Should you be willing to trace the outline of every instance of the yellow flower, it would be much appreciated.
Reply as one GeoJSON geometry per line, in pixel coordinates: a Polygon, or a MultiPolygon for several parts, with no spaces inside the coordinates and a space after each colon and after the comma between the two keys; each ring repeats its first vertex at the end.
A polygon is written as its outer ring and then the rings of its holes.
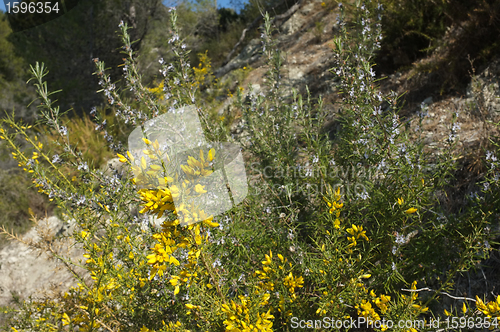
{"type": "Polygon", "coordinates": [[[365,301],[367,300],[362,300],[361,304],[355,306],[358,312],[358,315],[360,315],[366,318],[367,318],[368,322],[380,320],[380,317],[376,311],[375,311],[370,302],[365,301]]]}
{"type": "Polygon", "coordinates": [[[420,305],[414,304],[413,303],[412,307],[417,310],[421,313],[423,313],[429,310],[428,309],[427,307],[421,307],[420,305]]]}
{"type": "Polygon", "coordinates": [[[401,205],[405,202],[404,201],[403,198],[398,198],[397,201],[398,204],[401,205]]]}
{"type": "Polygon", "coordinates": [[[272,252],[270,249],[269,255],[265,254],[265,261],[262,261],[262,264],[265,265],[270,265],[272,262],[272,252]]]}
{"type": "Polygon", "coordinates": [[[197,184],[195,187],[195,191],[200,194],[206,193],[207,192],[204,188],[205,186],[200,185],[202,184],[197,184]]]}
{"type": "Polygon", "coordinates": [[[64,313],[62,319],[63,326],[69,325],[71,321],[71,320],[67,314],[68,313],[64,313]]]}
{"type": "Polygon", "coordinates": [[[215,148],[214,150],[213,148],[209,150],[208,157],[209,161],[213,161],[215,157],[215,148]]]}
{"type": "Polygon", "coordinates": [[[348,228],[346,231],[354,237],[352,238],[358,239],[361,237],[368,241],[369,240],[367,236],[366,235],[366,231],[364,231],[362,226],[357,226],[353,224],[352,223],[352,228],[348,228]]]}
{"type": "Polygon", "coordinates": [[[283,264],[285,260],[285,258],[280,254],[278,254],[278,257],[283,264]]]}
{"type": "Polygon", "coordinates": [[[374,302],[381,311],[383,313],[385,313],[388,309],[387,303],[390,302],[391,298],[390,296],[385,295],[381,295],[381,296],[375,299],[374,302]]]}
{"type": "Polygon", "coordinates": [[[404,212],[407,214],[411,214],[416,212],[418,210],[415,208],[410,208],[404,212]]]}
{"type": "Polygon", "coordinates": [[[135,159],[129,151],[127,151],[127,155],[132,162],[135,160],[135,159]]]}
{"type": "Polygon", "coordinates": [[[352,237],[347,237],[348,241],[351,242],[348,246],[348,248],[355,247],[357,244],[356,238],[354,236],[352,237]]]}
{"type": "Polygon", "coordinates": [[[117,154],[118,157],[120,162],[124,163],[128,162],[127,161],[126,157],[120,154],[117,154]]]}
{"type": "MultiPolygon", "coordinates": [[[[325,197],[323,198],[327,204],[330,208],[329,213],[332,214],[334,213],[332,212],[336,212],[337,219],[340,215],[340,211],[337,210],[343,207],[343,203],[339,203],[339,202],[341,198],[340,191],[340,187],[338,187],[336,191],[333,194],[333,200],[331,201],[325,197]]],[[[332,194],[332,192],[330,188],[328,193],[332,194]]]]}
{"type": "Polygon", "coordinates": [[[334,226],[336,229],[340,229],[340,221],[339,219],[335,219],[334,224],[334,226]]]}
{"type": "Polygon", "coordinates": [[[82,238],[85,239],[88,237],[88,233],[87,232],[82,230],[81,233],[82,238]]]}
{"type": "Polygon", "coordinates": [[[291,271],[288,276],[286,276],[284,281],[284,285],[289,288],[289,290],[293,297],[295,289],[295,288],[299,288],[303,287],[303,285],[304,281],[302,276],[293,278],[294,277],[291,271]]]}
{"type": "MultiPolygon", "coordinates": [[[[212,222],[213,218],[213,216],[207,217],[202,216],[199,218],[204,220],[201,221],[208,226],[214,228],[219,226],[219,224],[215,222],[212,222]],[[206,218],[206,219],[202,219],[204,218],[206,218]]],[[[199,212],[204,214],[204,212],[203,211],[199,212]]]]}

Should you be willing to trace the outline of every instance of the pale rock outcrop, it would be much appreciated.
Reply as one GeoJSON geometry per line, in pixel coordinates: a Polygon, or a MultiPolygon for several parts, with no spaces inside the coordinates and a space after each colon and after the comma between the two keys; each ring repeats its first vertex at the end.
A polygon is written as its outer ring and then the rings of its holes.
{"type": "MultiPolygon", "coordinates": [[[[0,307],[12,303],[13,295],[23,300],[31,296],[36,298],[51,290],[64,291],[76,285],[77,281],[73,276],[64,266],[62,262],[50,258],[49,255],[27,245],[26,243],[41,241],[40,234],[50,235],[57,238],[72,233],[73,224],[71,221],[65,222],[54,216],[38,221],[38,225],[19,238],[24,242],[13,240],[0,251],[0,307]]],[[[69,247],[56,238],[50,246],[59,253],[66,254],[74,260],[82,258],[83,250],[77,246],[69,247]]]]}

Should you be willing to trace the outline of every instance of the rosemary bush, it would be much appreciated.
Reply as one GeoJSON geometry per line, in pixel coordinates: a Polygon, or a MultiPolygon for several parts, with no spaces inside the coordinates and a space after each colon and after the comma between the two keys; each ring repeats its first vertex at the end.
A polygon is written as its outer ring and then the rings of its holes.
{"type": "MultiPolygon", "coordinates": [[[[31,299],[9,313],[9,325],[16,331],[285,331],[310,328],[347,330],[373,327],[377,330],[412,331],[430,329],[431,318],[446,318],[438,304],[442,295],[452,291],[454,277],[488,256],[493,205],[498,203],[498,150],[489,152],[490,173],[484,185],[484,192],[453,216],[441,208],[437,193],[450,183],[456,166],[456,124],[451,124],[447,148],[436,155],[425,154],[422,139],[410,140],[410,133],[419,128],[409,119],[399,118],[399,95],[380,93],[375,77],[373,58],[380,44],[381,7],[370,9],[359,3],[352,30],[348,33],[343,15],[339,15],[340,36],[334,40],[336,67],[331,70],[340,78],[342,90],[341,128],[332,140],[324,130],[326,114],[321,101],[285,89],[281,82],[283,57],[273,38],[273,28],[267,15],[261,37],[268,68],[266,89],[257,94],[252,87],[237,90],[234,106],[243,114],[241,135],[232,135],[200,99],[200,68],[193,70],[187,61],[189,53],[178,34],[175,9],[171,11],[172,36],[169,41],[176,59],[172,64],[161,61],[161,89],[143,86],[125,23],[120,25],[125,57],[123,68],[128,96],[118,91],[101,60],[95,59],[97,77],[116,119],[143,129],[149,121],[194,107],[208,141],[238,143],[245,152],[245,166],[249,189],[244,201],[219,215],[211,215],[192,202],[208,194],[203,179],[212,174],[225,152],[212,143],[175,156],[153,136],[142,137],[144,155],[106,132],[106,123],[97,115],[98,129],[105,132],[106,141],[125,167],[110,174],[90,165],[71,140],[44,80],[46,70],[43,65],[32,66],[33,80],[42,101],[40,113],[59,147],[57,156],[29,132],[28,127],[8,117],[3,121],[2,138],[10,145],[20,166],[33,175],[34,184],[54,201],[66,218],[75,224],[73,233],[64,237],[42,236],[41,241],[32,245],[64,263],[78,283],[65,293],[46,299],[31,299]],[[81,260],[64,256],[57,250],[62,244],[79,247],[85,252],[81,260]],[[20,150],[14,137],[21,135],[32,145],[32,151],[20,150]]],[[[466,300],[460,309],[444,312],[470,321],[495,323],[500,311],[499,302],[479,298],[466,300]]],[[[417,122],[426,115],[424,107],[417,122]]]]}

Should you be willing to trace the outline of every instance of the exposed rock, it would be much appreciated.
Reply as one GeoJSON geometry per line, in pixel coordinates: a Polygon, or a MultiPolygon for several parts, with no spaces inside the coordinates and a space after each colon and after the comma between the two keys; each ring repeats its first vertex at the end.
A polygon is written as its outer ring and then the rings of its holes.
{"type": "Polygon", "coordinates": [[[261,39],[253,39],[248,43],[237,57],[233,59],[223,67],[220,68],[214,72],[215,76],[219,77],[223,76],[233,70],[238,69],[251,64],[258,60],[261,57],[259,52],[262,47],[261,39]]]}
{"type": "Polygon", "coordinates": [[[290,35],[298,31],[307,23],[307,19],[305,18],[303,13],[299,12],[295,12],[281,27],[282,32],[286,35],[290,35]]]}
{"type": "Polygon", "coordinates": [[[301,15],[302,14],[304,15],[308,15],[313,11],[315,7],[315,3],[310,3],[306,5],[300,10],[301,15]]]}
{"type": "Polygon", "coordinates": [[[303,78],[304,77],[304,73],[301,68],[297,67],[291,67],[289,71],[289,79],[294,80],[299,80],[303,78]]]}
{"type": "Polygon", "coordinates": [[[500,116],[500,89],[499,85],[500,81],[500,59],[498,58],[492,62],[481,72],[469,84],[466,90],[466,103],[470,103],[479,102],[479,106],[484,109],[480,110],[486,112],[488,116],[495,118],[500,116]]]}
{"type": "MultiPolygon", "coordinates": [[[[52,288],[58,290],[62,291],[66,290],[70,287],[76,285],[76,281],[73,276],[61,263],[51,259],[47,255],[29,247],[25,244],[14,240],[0,251],[0,306],[8,305],[12,300],[12,295],[18,296],[22,299],[26,299],[30,296],[37,297],[52,288]]],[[[53,216],[40,221],[39,220],[38,227],[34,227],[21,237],[24,242],[35,241],[39,241],[41,232],[48,233],[58,236],[71,233],[73,223],[61,221],[57,216],[53,216]]],[[[75,259],[81,258],[84,251],[76,247],[68,247],[64,248],[60,247],[59,249],[67,251],[69,255],[75,259]]]]}
{"type": "Polygon", "coordinates": [[[430,97],[426,98],[422,103],[422,104],[427,105],[431,105],[433,103],[433,99],[431,95],[430,97]]]}
{"type": "MultiPolygon", "coordinates": [[[[235,97],[233,96],[234,97],[227,98],[224,102],[222,106],[220,106],[217,112],[219,116],[221,116],[226,112],[230,110],[230,106],[235,102],[235,97]]],[[[245,91],[243,98],[243,100],[247,100],[250,96],[254,96],[258,95],[261,91],[262,90],[260,84],[253,84],[252,87],[252,91],[246,90],[245,91]]]]}

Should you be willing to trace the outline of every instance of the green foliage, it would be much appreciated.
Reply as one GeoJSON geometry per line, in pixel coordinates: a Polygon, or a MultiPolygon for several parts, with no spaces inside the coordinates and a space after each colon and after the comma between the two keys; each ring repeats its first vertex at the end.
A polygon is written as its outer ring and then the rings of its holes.
{"type": "MultiPolygon", "coordinates": [[[[189,46],[193,52],[190,59],[193,64],[197,64],[200,60],[195,56],[208,50],[208,56],[212,59],[214,68],[222,66],[226,63],[226,57],[233,48],[238,42],[242,35],[243,30],[251,23],[255,20],[262,17],[262,12],[269,11],[276,14],[284,13],[295,1],[281,1],[271,0],[269,1],[250,1],[239,6],[243,8],[238,15],[233,9],[224,8],[220,8],[215,12],[215,4],[211,1],[181,2],[178,8],[179,24],[181,35],[189,46]]],[[[245,41],[258,37],[258,29],[252,29],[246,32],[245,41]]]]}
{"type": "Polygon", "coordinates": [[[386,52],[393,56],[406,57],[408,59],[401,59],[399,64],[395,61],[395,65],[405,65],[421,57],[426,54],[437,46],[437,40],[443,36],[451,22],[449,16],[450,10],[456,6],[456,2],[452,5],[445,1],[382,1],[384,8],[384,17],[383,21],[384,33],[385,38],[383,52],[386,52]]]}
{"type": "MultiPolygon", "coordinates": [[[[80,1],[77,7],[55,20],[50,21],[45,24],[13,34],[7,37],[26,64],[33,64],[37,61],[46,63],[51,69],[48,77],[56,90],[64,87],[62,93],[57,96],[63,109],[69,109],[75,105],[80,105],[75,111],[79,114],[89,111],[91,107],[101,103],[101,99],[97,98],[94,92],[95,81],[92,80],[93,64],[91,60],[104,54],[111,55],[109,62],[114,77],[120,77],[122,70],[116,66],[122,61],[117,51],[121,47],[120,39],[115,36],[116,27],[123,19],[135,28],[131,39],[138,41],[134,46],[138,48],[153,25],[159,31],[160,27],[150,22],[161,21],[163,17],[167,17],[166,9],[159,0],[137,1],[125,1],[119,0],[93,1],[80,1]]],[[[146,56],[146,60],[152,59],[146,56]]]]}
{"type": "Polygon", "coordinates": [[[25,105],[29,103],[35,95],[33,91],[27,90],[24,83],[27,75],[26,64],[20,53],[10,39],[12,32],[9,26],[6,15],[0,12],[0,108],[10,110],[16,109],[19,110],[17,116],[28,118],[32,116],[28,113],[34,109],[24,111],[25,105]]]}
{"type": "MultiPolygon", "coordinates": [[[[96,131],[96,126],[87,115],[83,115],[83,117],[71,119],[66,116],[61,118],[61,125],[66,126],[70,135],[65,139],[72,142],[77,150],[82,153],[82,158],[89,164],[93,164],[93,167],[98,168],[103,166],[106,161],[113,157],[113,153],[106,146],[106,140],[102,132],[96,131]]],[[[51,145],[49,148],[53,154],[64,154],[64,141],[62,141],[58,132],[50,128],[46,128],[45,130],[47,142],[51,145]]]]}
{"type": "Polygon", "coordinates": [[[240,14],[244,17],[247,22],[251,22],[257,17],[264,14],[267,11],[271,12],[276,15],[284,12],[296,3],[296,1],[264,0],[265,1],[251,0],[244,4],[242,10],[241,8],[240,14]]]}
{"type": "Polygon", "coordinates": [[[317,43],[321,43],[322,39],[322,35],[324,30],[324,23],[320,21],[316,21],[318,22],[315,22],[315,26],[313,32],[314,35],[317,43]]]}
{"type": "Polygon", "coordinates": [[[8,21],[4,13],[0,13],[0,71],[2,80],[2,84],[6,84],[6,81],[11,81],[17,76],[16,72],[23,70],[23,64],[20,58],[16,56],[13,45],[8,41],[7,37],[11,31],[8,25],[8,21]]]}
{"type": "MultiPolygon", "coordinates": [[[[111,69],[110,74],[116,81],[120,78],[122,71],[118,66],[121,62],[118,50],[121,46],[120,41],[114,33],[119,22],[123,20],[135,28],[130,32],[134,50],[140,53],[138,65],[146,85],[152,85],[158,78],[159,65],[157,61],[162,54],[169,54],[168,36],[168,9],[158,0],[149,0],[145,2],[113,0],[99,1],[80,1],[77,7],[55,20],[15,34],[11,33],[6,17],[1,13],[1,45],[0,76],[0,82],[2,98],[2,107],[9,110],[16,108],[18,116],[26,117],[35,112],[34,108],[29,109],[27,114],[21,114],[19,110],[29,103],[34,97],[33,91],[23,89],[28,73],[25,68],[36,61],[43,62],[51,69],[48,77],[55,90],[65,87],[57,97],[62,109],[69,109],[77,105],[76,114],[88,113],[92,106],[101,104],[102,100],[93,93],[95,82],[91,78],[93,67],[91,60],[105,54],[109,57],[107,62],[111,69]]],[[[208,51],[208,55],[213,61],[214,68],[220,66],[229,52],[239,39],[245,26],[255,18],[254,14],[239,15],[231,10],[223,8],[216,11],[214,3],[209,1],[192,2],[184,1],[179,4],[178,9],[180,35],[192,51],[190,62],[196,65],[199,61],[196,54],[208,51]]],[[[249,31],[247,38],[255,38],[256,31],[249,31]]],[[[165,61],[170,62],[172,58],[164,55],[165,61]]],[[[123,82],[117,81],[119,89],[123,82]]]]}
{"type": "Polygon", "coordinates": [[[450,89],[462,89],[468,82],[470,65],[467,61],[469,57],[474,60],[476,66],[482,66],[492,59],[499,50],[499,38],[500,26],[495,22],[500,12],[500,4],[496,1],[485,0],[463,1],[426,1],[401,0],[397,1],[380,1],[384,8],[382,48],[378,55],[377,62],[383,71],[388,74],[400,69],[407,67],[424,57],[432,54],[430,69],[428,64],[418,65],[416,69],[420,72],[426,72],[431,71],[438,74],[436,85],[443,91],[450,89]]]}
{"type": "MultiPolygon", "coordinates": [[[[447,189],[456,168],[456,117],[451,125],[447,147],[434,157],[424,152],[422,140],[410,141],[411,122],[399,119],[400,97],[393,92],[381,94],[372,67],[382,33],[378,13],[360,4],[352,13],[354,30],[348,31],[343,13],[339,19],[340,35],[334,40],[336,68],[331,69],[341,82],[341,129],[332,140],[322,128],[328,115],[321,99],[316,101],[293,90],[290,94],[281,83],[283,55],[276,43],[270,17],[266,14],[262,38],[267,69],[266,88],[257,94],[252,87],[237,90],[234,108],[242,114],[241,133],[230,136],[222,121],[212,121],[210,106],[197,89],[207,83],[208,57],[195,71],[189,64],[189,54],[180,35],[175,9],[170,17],[172,35],[169,42],[174,57],[171,62],[161,61],[162,88],[148,89],[142,80],[126,22],[120,24],[124,74],[129,96],[123,96],[112,81],[103,61],[95,61],[97,78],[118,122],[140,126],[150,120],[161,121],[163,113],[172,116],[179,110],[195,109],[211,145],[178,154],[151,136],[144,137],[142,149],[126,148],[112,137],[110,146],[124,165],[124,171],[106,175],[88,162],[66,127],[47,87],[44,65],[32,66],[33,82],[43,103],[38,107],[44,124],[57,136],[64,150],[58,163],[44,145],[27,134],[25,128],[10,117],[3,120],[2,139],[9,145],[21,166],[31,173],[39,190],[47,194],[76,226],[71,236],[64,238],[42,237],[37,246],[65,264],[79,283],[62,296],[27,302],[13,314],[8,324],[17,331],[83,330],[198,331],[291,331],[300,320],[325,323],[325,316],[335,321],[363,318],[377,330],[416,331],[412,328],[397,326],[398,322],[444,316],[438,305],[441,297],[453,290],[453,280],[460,271],[467,271],[489,255],[492,207],[484,202],[498,201],[498,148],[487,156],[491,171],[481,194],[453,215],[441,207],[437,193],[447,189]],[[209,215],[192,199],[208,194],[202,182],[224,162],[225,152],[216,142],[238,143],[244,149],[249,192],[243,202],[218,216],[209,215]],[[79,261],[51,249],[60,241],[83,248],[85,261],[79,261]],[[23,136],[34,151],[21,151],[14,137],[23,136]],[[78,181],[72,181],[64,167],[78,174],[78,181]],[[173,175],[166,170],[172,165],[179,171],[173,175]],[[394,327],[380,322],[392,320],[394,327]],[[439,308],[431,312],[429,305],[439,308]]],[[[476,310],[464,310],[459,314],[464,320],[500,316],[500,296],[486,304],[476,296],[476,310]]],[[[106,127],[101,114],[97,119],[100,128],[106,127]]]]}

